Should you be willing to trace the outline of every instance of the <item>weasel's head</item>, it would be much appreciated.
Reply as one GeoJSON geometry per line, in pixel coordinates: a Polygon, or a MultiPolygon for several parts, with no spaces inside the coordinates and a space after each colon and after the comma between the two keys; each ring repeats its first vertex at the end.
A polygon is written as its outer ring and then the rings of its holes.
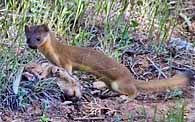
{"type": "Polygon", "coordinates": [[[50,31],[47,25],[45,24],[40,24],[42,25],[37,25],[29,26],[25,25],[25,29],[26,41],[29,47],[33,49],[37,49],[38,48],[44,44],[45,44],[46,41],[49,40],[50,36],[50,31]]]}

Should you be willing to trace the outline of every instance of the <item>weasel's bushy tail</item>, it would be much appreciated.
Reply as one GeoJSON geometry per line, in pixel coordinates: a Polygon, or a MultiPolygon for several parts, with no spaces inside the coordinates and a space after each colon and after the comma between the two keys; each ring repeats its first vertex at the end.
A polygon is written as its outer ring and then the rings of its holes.
{"type": "Polygon", "coordinates": [[[140,81],[137,81],[136,84],[135,84],[138,90],[143,90],[158,91],[167,89],[171,89],[179,87],[184,87],[188,84],[193,80],[193,82],[195,78],[194,77],[192,73],[193,72],[184,72],[186,73],[176,75],[171,78],[167,79],[159,80],[153,80],[148,82],[144,82],[144,83],[140,81]]]}

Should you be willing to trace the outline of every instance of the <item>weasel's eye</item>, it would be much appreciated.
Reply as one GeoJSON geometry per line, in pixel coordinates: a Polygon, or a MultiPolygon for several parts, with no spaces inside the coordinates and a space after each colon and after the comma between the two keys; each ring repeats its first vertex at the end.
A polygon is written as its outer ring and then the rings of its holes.
{"type": "Polygon", "coordinates": [[[37,41],[40,41],[42,39],[38,38],[37,37],[37,41]]]}

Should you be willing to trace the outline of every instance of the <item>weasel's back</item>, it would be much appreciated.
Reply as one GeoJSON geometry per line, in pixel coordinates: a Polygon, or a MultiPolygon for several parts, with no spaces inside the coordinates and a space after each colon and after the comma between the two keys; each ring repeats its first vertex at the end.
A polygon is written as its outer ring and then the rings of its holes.
{"type": "Polygon", "coordinates": [[[72,48],[71,52],[74,57],[72,60],[77,63],[81,65],[89,67],[93,70],[107,76],[108,77],[112,78],[112,80],[116,80],[118,77],[119,76],[127,75],[126,78],[129,75],[131,75],[130,71],[124,66],[115,61],[111,58],[102,53],[92,49],[88,48],[85,48],[76,47],[72,48]]]}

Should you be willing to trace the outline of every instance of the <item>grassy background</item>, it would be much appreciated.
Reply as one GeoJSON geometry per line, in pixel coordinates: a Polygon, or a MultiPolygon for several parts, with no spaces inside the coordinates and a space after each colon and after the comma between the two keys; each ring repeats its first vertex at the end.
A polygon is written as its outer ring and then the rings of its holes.
{"type": "MultiPolygon", "coordinates": [[[[59,38],[64,40],[63,42],[70,45],[89,47],[93,47],[103,51],[109,56],[114,58],[120,62],[120,58],[124,49],[126,49],[134,41],[132,34],[135,33],[144,33],[158,50],[162,43],[167,42],[170,37],[173,30],[177,25],[177,18],[181,12],[182,0],[178,0],[177,2],[165,0],[138,0],[128,6],[129,0],[96,0],[67,0],[66,2],[63,0],[54,0],[56,1],[48,0],[0,0],[0,52],[0,94],[2,95],[11,89],[12,81],[16,79],[18,70],[25,64],[33,61],[40,57],[40,54],[27,48],[24,35],[24,25],[47,23],[57,34],[59,38]]],[[[179,115],[171,114],[168,117],[172,116],[174,118],[180,116],[182,110],[181,106],[181,111],[177,111],[179,115]]]]}
{"type": "Polygon", "coordinates": [[[152,1],[142,0],[138,1],[132,5],[128,6],[128,0],[121,1],[111,0],[99,1],[90,1],[78,0],[68,1],[64,2],[63,0],[49,1],[29,0],[25,1],[5,0],[1,0],[0,8],[1,6],[0,27],[1,27],[0,34],[1,39],[0,43],[1,57],[1,69],[2,67],[0,78],[2,83],[0,84],[4,84],[5,80],[15,73],[19,65],[34,60],[37,54],[32,52],[26,48],[24,33],[24,24],[37,24],[46,23],[59,35],[65,38],[66,42],[71,45],[81,46],[85,46],[90,45],[91,42],[96,41],[95,45],[107,54],[119,60],[121,54],[121,50],[127,47],[129,43],[132,43],[132,39],[131,32],[141,31],[146,33],[152,40],[161,42],[167,40],[169,36],[169,32],[175,23],[174,18],[176,16],[170,16],[169,7],[170,7],[166,0],[164,1],[158,0],[152,1]],[[124,19],[127,13],[128,8],[130,16],[126,22],[124,19]],[[20,55],[23,50],[24,54],[20,55]],[[166,28],[168,22],[169,27],[166,28]]]}

